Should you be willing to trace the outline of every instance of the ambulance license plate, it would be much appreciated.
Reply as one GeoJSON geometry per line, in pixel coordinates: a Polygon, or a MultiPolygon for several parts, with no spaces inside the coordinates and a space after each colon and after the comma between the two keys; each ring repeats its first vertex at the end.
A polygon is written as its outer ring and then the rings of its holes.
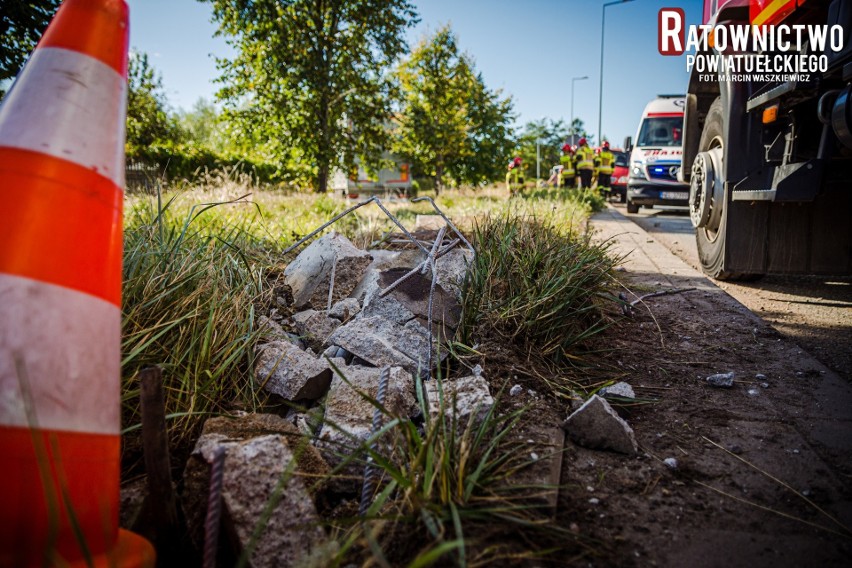
{"type": "Polygon", "coordinates": [[[666,200],[688,200],[688,193],[686,192],[660,191],[660,198],[666,200]]]}

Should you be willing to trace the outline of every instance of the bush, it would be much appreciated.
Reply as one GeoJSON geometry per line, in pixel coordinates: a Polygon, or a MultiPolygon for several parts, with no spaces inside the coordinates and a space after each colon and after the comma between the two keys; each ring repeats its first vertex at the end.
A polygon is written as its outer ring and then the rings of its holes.
{"type": "Polygon", "coordinates": [[[127,163],[140,163],[157,169],[160,174],[168,180],[193,182],[202,174],[213,171],[222,170],[251,174],[256,183],[275,184],[283,181],[281,173],[277,167],[271,164],[256,162],[240,157],[220,155],[206,148],[191,143],[187,144],[167,142],[159,142],[149,146],[127,148],[127,163]]]}

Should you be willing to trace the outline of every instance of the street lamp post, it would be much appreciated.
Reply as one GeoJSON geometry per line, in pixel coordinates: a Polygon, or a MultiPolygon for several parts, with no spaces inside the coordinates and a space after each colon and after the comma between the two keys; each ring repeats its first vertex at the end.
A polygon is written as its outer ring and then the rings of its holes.
{"type": "Polygon", "coordinates": [[[536,187],[538,187],[540,178],[540,139],[536,139],[536,187]]]}
{"type": "Polygon", "coordinates": [[[572,138],[570,143],[573,143],[573,135],[575,134],[573,126],[574,116],[573,106],[574,102],[574,87],[576,81],[588,79],[588,76],[583,76],[581,77],[575,77],[571,79],[571,102],[569,130],[569,134],[572,138]]]}
{"type": "Polygon", "coordinates": [[[617,0],[605,3],[602,7],[602,20],[601,31],[600,54],[599,88],[599,105],[598,136],[597,144],[602,144],[602,96],[603,74],[604,52],[604,36],[606,7],[613,5],[621,4],[633,1],[634,0],[617,0]]]}

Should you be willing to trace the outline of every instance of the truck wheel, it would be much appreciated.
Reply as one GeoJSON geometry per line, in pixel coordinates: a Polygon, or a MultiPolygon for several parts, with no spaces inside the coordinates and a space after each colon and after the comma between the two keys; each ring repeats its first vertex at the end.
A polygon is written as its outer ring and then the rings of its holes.
{"type": "Polygon", "coordinates": [[[627,201],[627,203],[626,208],[628,213],[634,214],[638,213],[639,209],[639,205],[634,203],[630,201],[627,201]]]}
{"type": "MultiPolygon", "coordinates": [[[[726,270],[724,264],[728,209],[728,194],[722,189],[714,194],[718,199],[706,195],[708,211],[703,215],[704,219],[702,226],[696,227],[696,240],[699,258],[703,271],[709,276],[718,280],[752,280],[760,278],[762,274],[743,273],[726,270]]],[[[724,118],[720,97],[716,99],[709,108],[699,143],[699,153],[705,153],[702,160],[696,159],[693,169],[692,183],[698,183],[706,177],[720,184],[724,177],[724,118]],[[705,171],[696,172],[695,168],[699,163],[706,168],[717,167],[719,171],[709,173],[705,171]],[[714,157],[719,157],[718,163],[714,157]]],[[[690,206],[692,210],[695,191],[690,190],[690,206]]],[[[705,186],[702,191],[709,191],[705,186]]]]}

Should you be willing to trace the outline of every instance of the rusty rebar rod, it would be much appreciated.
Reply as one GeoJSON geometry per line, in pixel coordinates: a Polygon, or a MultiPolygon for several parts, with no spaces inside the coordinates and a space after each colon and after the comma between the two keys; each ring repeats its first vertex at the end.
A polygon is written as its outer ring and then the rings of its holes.
{"type": "MultiPolygon", "coordinates": [[[[367,512],[373,500],[376,490],[381,470],[374,465],[372,454],[377,453],[379,448],[379,444],[378,440],[374,440],[371,444],[367,453],[361,497],[359,508],[359,515],[363,517],[367,512]]],[[[383,407],[390,373],[390,367],[386,366],[381,369],[376,399],[380,407],[383,407]]],[[[383,420],[383,409],[378,407],[374,409],[370,434],[371,439],[381,429],[383,420]]]]}
{"type": "Polygon", "coordinates": [[[449,226],[471,251],[475,256],[476,252],[473,247],[467,240],[461,232],[443,212],[436,204],[432,198],[428,196],[426,196],[411,199],[412,204],[423,201],[428,201],[436,212],[440,215],[449,226]]]}
{"type": "Polygon", "coordinates": [[[211,466],[210,481],[207,509],[204,527],[205,535],[203,558],[203,568],[215,568],[218,545],[219,530],[221,518],[222,492],[226,451],[225,446],[218,446],[214,452],[211,466]]]}

